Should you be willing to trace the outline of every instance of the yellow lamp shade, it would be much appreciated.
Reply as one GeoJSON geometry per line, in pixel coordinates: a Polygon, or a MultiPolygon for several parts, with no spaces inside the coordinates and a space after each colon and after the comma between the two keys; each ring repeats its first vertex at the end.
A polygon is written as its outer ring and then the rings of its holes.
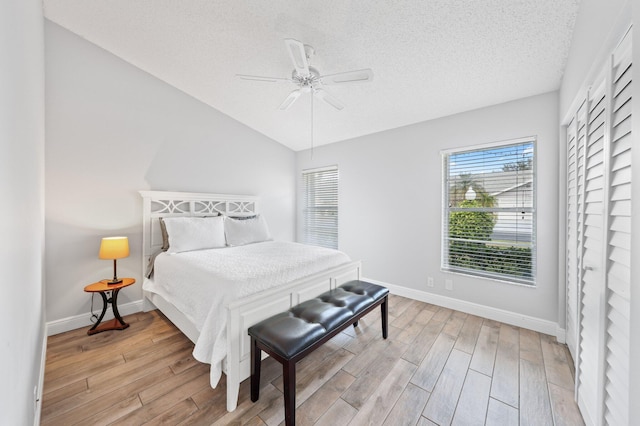
{"type": "Polygon", "coordinates": [[[128,257],[130,253],[129,249],[128,238],[126,237],[107,237],[102,239],[99,252],[99,259],[119,259],[128,257]]]}

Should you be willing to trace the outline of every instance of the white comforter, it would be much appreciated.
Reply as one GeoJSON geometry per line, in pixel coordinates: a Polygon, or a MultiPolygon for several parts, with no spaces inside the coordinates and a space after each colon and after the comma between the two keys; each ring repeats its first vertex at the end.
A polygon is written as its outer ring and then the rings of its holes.
{"type": "Polygon", "coordinates": [[[144,281],[143,289],[158,294],[178,308],[196,327],[200,333],[193,354],[198,361],[211,364],[211,384],[214,388],[220,379],[222,368],[222,361],[226,355],[227,342],[226,335],[227,313],[225,307],[231,301],[290,282],[350,261],[347,255],[339,251],[295,243],[270,241],[237,247],[203,250],[173,254],[163,253],[156,258],[153,279],[144,281]]]}

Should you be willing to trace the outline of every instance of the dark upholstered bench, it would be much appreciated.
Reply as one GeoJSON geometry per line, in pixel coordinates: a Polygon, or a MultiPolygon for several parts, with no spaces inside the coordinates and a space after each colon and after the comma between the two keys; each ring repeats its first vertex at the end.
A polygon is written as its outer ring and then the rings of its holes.
{"type": "Polygon", "coordinates": [[[295,367],[296,363],[350,325],[357,326],[358,320],[381,304],[382,330],[383,338],[387,339],[388,305],[388,288],[361,281],[351,281],[334,289],[302,303],[287,311],[259,322],[248,329],[248,333],[251,337],[251,400],[255,403],[259,398],[259,391],[261,356],[263,350],[283,365],[283,373],[285,412],[285,422],[287,426],[295,425],[295,386],[296,380],[295,367]]]}

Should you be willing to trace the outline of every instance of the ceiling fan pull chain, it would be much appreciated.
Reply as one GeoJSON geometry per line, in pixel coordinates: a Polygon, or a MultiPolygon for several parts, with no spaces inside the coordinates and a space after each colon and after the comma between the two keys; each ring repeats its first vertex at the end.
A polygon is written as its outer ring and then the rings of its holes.
{"type": "Polygon", "coordinates": [[[311,159],[313,159],[314,151],[313,133],[314,118],[313,109],[314,101],[313,103],[314,96],[313,91],[310,92],[311,106],[311,127],[310,125],[311,131],[311,159]]]}

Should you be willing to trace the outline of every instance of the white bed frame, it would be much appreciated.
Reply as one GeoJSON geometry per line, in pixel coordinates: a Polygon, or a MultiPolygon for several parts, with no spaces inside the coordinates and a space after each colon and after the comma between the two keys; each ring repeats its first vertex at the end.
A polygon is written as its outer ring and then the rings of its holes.
{"type": "MultiPolygon", "coordinates": [[[[227,352],[223,370],[227,377],[227,411],[236,410],[240,383],[250,376],[250,340],[247,333],[247,328],[256,323],[350,280],[359,279],[361,275],[361,262],[355,261],[274,288],[232,302],[227,305],[227,352]]],[[[149,259],[162,245],[162,238],[158,218],[165,217],[194,216],[209,216],[216,213],[234,216],[250,216],[259,212],[259,200],[256,196],[153,191],[140,191],[143,201],[143,250],[142,269],[144,277],[149,259]]],[[[145,291],[143,303],[145,311],[158,309],[191,340],[195,343],[199,336],[198,330],[178,309],[158,295],[145,291]]]]}

